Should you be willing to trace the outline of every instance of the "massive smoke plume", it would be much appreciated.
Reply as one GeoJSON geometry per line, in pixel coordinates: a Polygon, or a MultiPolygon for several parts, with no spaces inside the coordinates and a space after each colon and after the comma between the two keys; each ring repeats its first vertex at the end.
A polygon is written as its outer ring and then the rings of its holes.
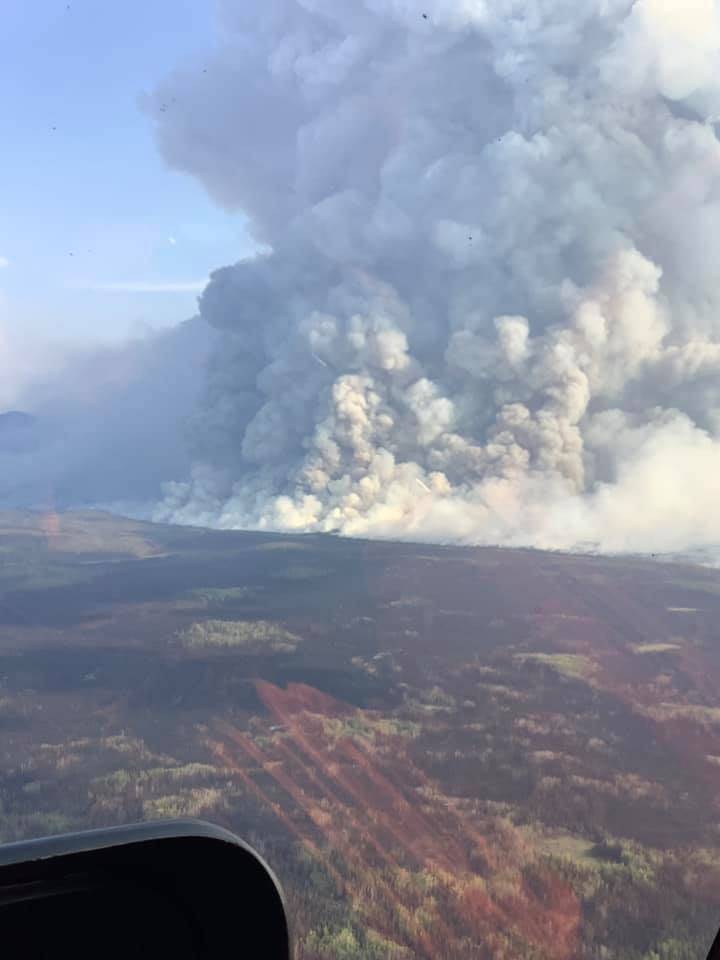
{"type": "Polygon", "coordinates": [[[720,544],[720,141],[720,20],[713,0],[418,0],[226,0],[220,6],[224,43],[171,76],[150,99],[162,152],[170,164],[201,179],[218,202],[246,213],[263,255],[217,271],[201,300],[201,315],[218,339],[202,401],[191,422],[193,469],[175,439],[198,383],[188,364],[188,337],[141,351],[138,373],[101,392],[107,403],[60,403],[78,422],[55,446],[70,501],[152,497],[162,475],[169,480],[156,518],[198,524],[603,550],[679,551],[720,544]]]}
{"type": "Polygon", "coordinates": [[[272,252],[217,272],[201,301],[201,314],[223,334],[196,432],[204,440],[191,481],[170,484],[158,517],[183,522],[564,547],[593,543],[603,549],[676,550],[720,541],[720,146],[713,121],[720,112],[720,26],[714,0],[525,0],[426,0],[276,0],[254,7],[238,1],[222,6],[228,44],[212,57],[175,75],[157,95],[178,105],[158,117],[161,148],[171,163],[200,177],[217,199],[249,214],[255,234],[272,252]]]}
{"type": "Polygon", "coordinates": [[[191,479],[170,484],[157,518],[192,523],[408,538],[615,550],[681,550],[720,542],[720,145],[714,124],[720,116],[720,20],[711,0],[395,0],[230,0],[221,5],[226,41],[223,48],[176,73],[157,93],[157,104],[173,101],[175,109],[157,113],[159,143],[168,162],[199,177],[218,201],[249,214],[254,233],[272,252],[216,272],[201,301],[201,315],[222,334],[195,434],[203,440],[191,479]]]}

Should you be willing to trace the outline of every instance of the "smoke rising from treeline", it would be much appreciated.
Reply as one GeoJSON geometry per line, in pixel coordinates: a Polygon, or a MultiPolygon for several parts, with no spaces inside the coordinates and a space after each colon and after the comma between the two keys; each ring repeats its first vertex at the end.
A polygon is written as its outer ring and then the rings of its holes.
{"type": "Polygon", "coordinates": [[[720,21],[714,0],[425,0],[225,0],[220,5],[223,42],[169,76],[150,100],[161,151],[170,164],[199,178],[218,202],[248,215],[255,238],[268,252],[217,271],[201,299],[200,315],[218,336],[202,400],[191,420],[193,469],[170,473],[155,518],[184,523],[577,549],[677,551],[720,543],[720,144],[720,21]]]}
{"type": "Polygon", "coordinates": [[[216,272],[201,301],[201,314],[222,335],[196,431],[203,439],[191,478],[170,485],[157,516],[181,522],[571,548],[591,543],[603,549],[675,550],[720,541],[720,179],[720,148],[714,123],[720,115],[720,22],[712,0],[593,0],[580,4],[558,0],[426,0],[274,0],[257,5],[234,1],[221,4],[226,43],[216,53],[178,71],[156,95],[178,107],[157,115],[161,150],[172,165],[197,175],[220,202],[248,213],[256,238],[272,252],[216,272]]]}

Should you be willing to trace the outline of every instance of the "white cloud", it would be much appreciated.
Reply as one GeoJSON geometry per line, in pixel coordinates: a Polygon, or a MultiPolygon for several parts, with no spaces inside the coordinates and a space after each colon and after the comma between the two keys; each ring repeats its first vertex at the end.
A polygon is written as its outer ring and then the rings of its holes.
{"type": "Polygon", "coordinates": [[[8,268],[10,264],[10,260],[8,258],[4,256],[0,256],[0,269],[8,268]]]}

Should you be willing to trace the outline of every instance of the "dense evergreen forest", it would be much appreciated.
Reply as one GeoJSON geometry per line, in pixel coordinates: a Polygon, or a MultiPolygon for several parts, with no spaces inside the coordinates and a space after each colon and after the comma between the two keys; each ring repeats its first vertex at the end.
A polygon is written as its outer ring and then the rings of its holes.
{"type": "Polygon", "coordinates": [[[714,570],[636,559],[606,559],[522,551],[447,548],[183,530],[124,521],[100,514],[3,516],[0,535],[0,841],[151,818],[194,816],[224,824],[249,840],[269,862],[285,887],[298,957],[305,960],[407,958],[525,958],[535,960],[687,960],[704,957],[720,920],[720,626],[720,582],[714,570]]]}

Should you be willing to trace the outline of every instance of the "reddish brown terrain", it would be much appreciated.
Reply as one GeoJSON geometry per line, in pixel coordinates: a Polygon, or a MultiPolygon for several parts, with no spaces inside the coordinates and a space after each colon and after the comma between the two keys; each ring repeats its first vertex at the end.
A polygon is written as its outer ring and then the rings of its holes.
{"type": "Polygon", "coordinates": [[[643,559],[582,557],[487,548],[468,549],[181,529],[135,523],[100,514],[4,515],[0,535],[0,840],[153,817],[196,816],[226,824],[259,847],[285,884],[300,958],[621,958],[665,960],[703,957],[720,919],[720,576],[710,569],[643,559]]]}

